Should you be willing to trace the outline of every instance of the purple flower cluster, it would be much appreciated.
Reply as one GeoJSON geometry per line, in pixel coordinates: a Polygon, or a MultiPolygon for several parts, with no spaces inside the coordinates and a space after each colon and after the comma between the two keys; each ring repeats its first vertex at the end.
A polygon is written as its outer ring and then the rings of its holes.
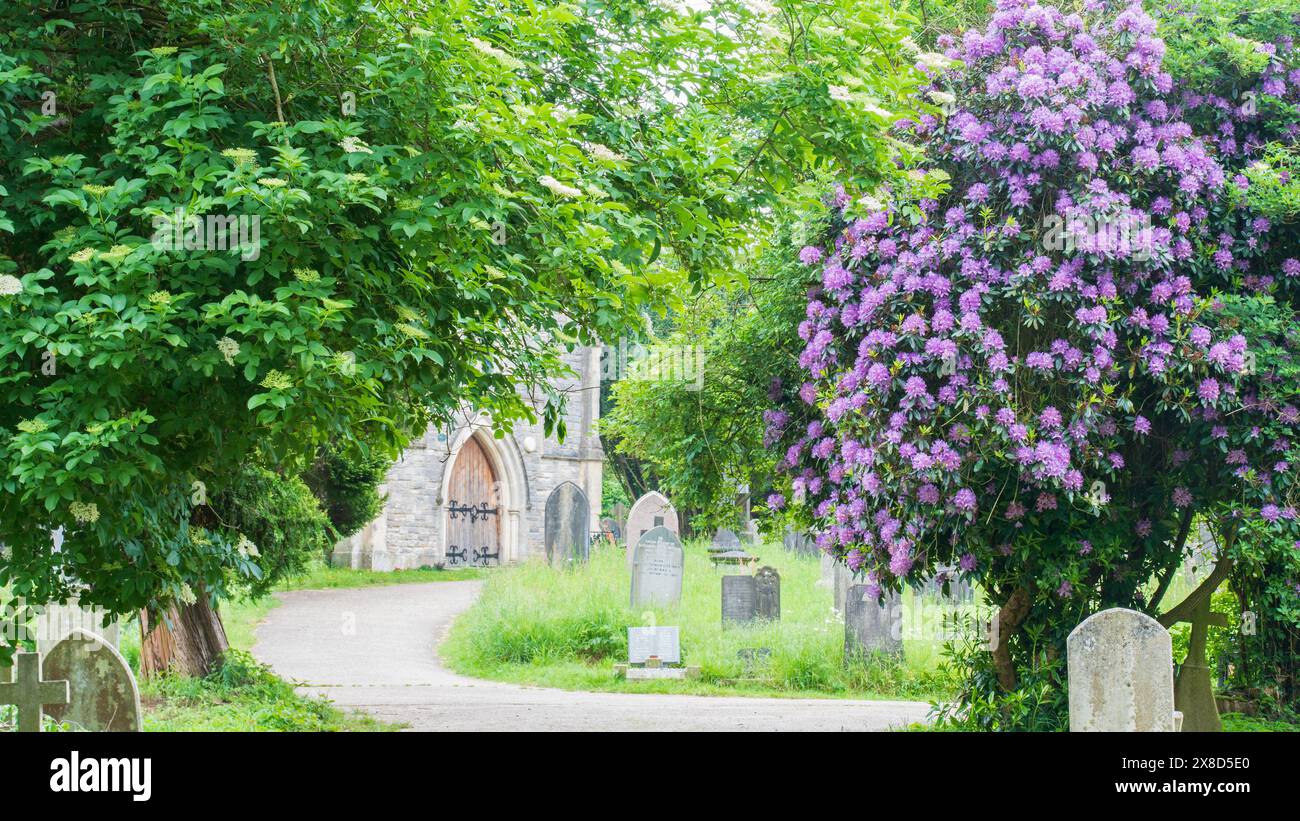
{"type": "MultiPolygon", "coordinates": [[[[823,417],[805,431],[790,430],[787,417],[769,413],[769,440],[787,443],[783,467],[821,524],[818,544],[830,553],[851,555],[877,585],[926,571],[943,558],[959,555],[967,573],[1007,560],[1031,509],[1042,531],[1100,510],[1130,538],[1161,538],[1158,524],[1193,501],[1185,479],[1172,494],[1116,494],[1105,488],[1133,480],[1124,456],[1180,435],[1175,411],[1206,425],[1243,400],[1236,389],[1248,355],[1244,336],[1222,334],[1213,304],[1182,270],[1203,240],[1212,205],[1223,202],[1229,181],[1218,160],[1223,146],[1201,139],[1166,98],[1173,90],[1153,21],[1136,3],[1113,13],[1094,1],[1086,18],[1029,0],[1001,0],[988,27],[942,43],[957,68],[930,75],[935,89],[955,94],[959,108],[945,119],[927,116],[906,128],[952,178],[951,195],[907,209],[839,199],[843,230],[822,245],[803,248],[801,262],[822,267],[800,331],[805,381],[798,394],[823,417]],[[1123,243],[1059,253],[1026,229],[1045,211],[1067,224],[1125,219],[1153,225],[1142,250],[1123,243]]],[[[1193,468],[1176,448],[1157,447],[1170,478],[1193,468]]],[[[1069,549],[1073,562],[1097,559],[1090,542],[1087,550],[1069,549]]],[[[1078,586],[1062,580],[1056,594],[1068,598],[1078,586]]]]}

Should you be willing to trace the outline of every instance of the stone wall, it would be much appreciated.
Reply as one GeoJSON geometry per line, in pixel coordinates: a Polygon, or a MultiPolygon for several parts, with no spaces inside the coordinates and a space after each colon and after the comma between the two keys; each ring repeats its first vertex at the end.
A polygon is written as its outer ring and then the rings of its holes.
{"type": "Polygon", "coordinates": [[[592,509],[591,531],[597,530],[601,499],[603,453],[596,430],[599,414],[599,349],[579,348],[564,358],[578,376],[555,380],[555,385],[568,393],[565,421],[568,433],[564,442],[543,435],[542,424],[518,424],[512,434],[501,439],[492,437],[490,417],[465,413],[466,422],[449,430],[431,429],[411,445],[389,472],[383,490],[388,497],[383,513],[360,533],[336,545],[333,563],[337,566],[383,570],[439,565],[444,559],[446,519],[446,481],[459,449],[469,436],[475,436],[492,461],[501,489],[502,561],[519,561],[544,556],[544,513],[547,497],[556,486],[568,480],[586,491],[592,509]]]}

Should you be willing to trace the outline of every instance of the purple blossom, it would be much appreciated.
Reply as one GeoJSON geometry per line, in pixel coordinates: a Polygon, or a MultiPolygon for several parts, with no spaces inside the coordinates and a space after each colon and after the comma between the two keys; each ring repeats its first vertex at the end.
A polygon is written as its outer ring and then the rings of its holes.
{"type": "Polygon", "coordinates": [[[1204,404],[1214,404],[1220,398],[1220,386],[1216,379],[1210,378],[1205,378],[1199,385],[1197,391],[1198,395],[1204,404]]]}

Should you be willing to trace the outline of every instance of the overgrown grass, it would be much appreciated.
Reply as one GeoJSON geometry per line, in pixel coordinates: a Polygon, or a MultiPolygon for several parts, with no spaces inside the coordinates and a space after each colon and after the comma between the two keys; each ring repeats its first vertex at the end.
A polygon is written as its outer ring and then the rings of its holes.
{"type": "Polygon", "coordinates": [[[170,675],[144,682],[141,688],[145,730],[157,732],[186,732],[207,731],[230,732],[273,731],[321,732],[326,731],[379,731],[400,729],[398,725],[386,724],[363,714],[344,712],[334,707],[325,699],[305,697],[295,693],[292,684],[280,678],[245,652],[231,649],[225,656],[219,669],[203,679],[170,675]]]}
{"type": "Polygon", "coordinates": [[[457,621],[439,654],[453,670],[477,677],[571,689],[773,696],[932,699],[951,696],[951,683],[939,668],[938,641],[906,640],[903,660],[878,659],[846,666],[843,662],[844,627],[832,610],[832,590],[819,585],[820,561],[790,553],[777,544],[751,549],[781,573],[782,619],[778,622],[724,629],[720,622],[720,573],[711,567],[703,544],[687,544],[681,606],[636,613],[628,606],[629,578],[622,549],[596,547],[587,565],[561,571],[534,561],[492,572],[478,602],[457,621]],[[628,682],[614,676],[613,663],[626,659],[626,628],[653,623],[680,626],[683,663],[702,667],[699,680],[628,682]],[[741,659],[740,650],[769,647],[770,655],[751,664],[741,659]]]}
{"type": "MultiPolygon", "coordinates": [[[[260,599],[223,602],[220,613],[231,649],[220,668],[206,678],[168,676],[140,682],[145,731],[383,731],[399,729],[401,725],[385,724],[365,715],[337,710],[325,699],[302,696],[294,692],[293,684],[282,679],[248,655],[254,645],[256,628],[280,602],[271,594],[260,599]]],[[[475,569],[442,570],[427,568],[389,572],[376,572],[327,567],[322,564],[310,568],[306,574],[277,585],[276,591],[361,587],[439,581],[455,581],[481,578],[482,571],[475,569]]],[[[120,650],[138,676],[140,641],[138,620],[123,623],[120,650]]]]}

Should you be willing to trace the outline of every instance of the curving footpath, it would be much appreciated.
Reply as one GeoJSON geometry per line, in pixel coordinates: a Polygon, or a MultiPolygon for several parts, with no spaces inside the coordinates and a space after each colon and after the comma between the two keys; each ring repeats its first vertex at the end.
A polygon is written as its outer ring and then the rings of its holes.
{"type": "Polygon", "coordinates": [[[515,685],[467,678],[442,667],[436,649],[455,618],[474,603],[482,582],[437,582],[368,588],[296,591],[276,594],[283,601],[257,629],[253,654],[284,677],[301,683],[300,692],[328,697],[342,708],[364,711],[382,720],[403,723],[418,731],[880,731],[924,720],[929,706],[921,702],[785,699],[584,692],[515,685]]]}

